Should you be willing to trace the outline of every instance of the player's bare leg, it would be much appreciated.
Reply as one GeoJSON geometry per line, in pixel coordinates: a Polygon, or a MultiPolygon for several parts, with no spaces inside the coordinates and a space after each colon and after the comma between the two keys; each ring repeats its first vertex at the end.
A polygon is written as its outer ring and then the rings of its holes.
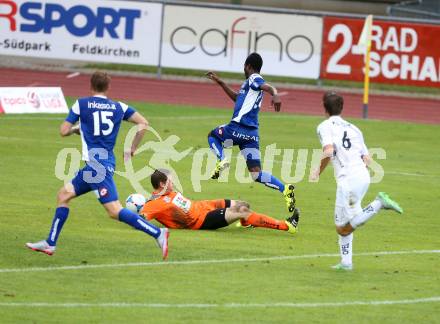
{"type": "Polygon", "coordinates": [[[76,197],[75,191],[72,184],[71,183],[67,183],[66,185],[61,188],[60,189],[57,195],[57,207],[68,207],[69,201],[76,197]]]}
{"type": "Polygon", "coordinates": [[[105,209],[108,215],[113,219],[118,220],[119,218],[119,214],[123,207],[119,201],[115,201],[111,202],[103,204],[103,206],[105,209]]]}
{"type": "Polygon", "coordinates": [[[75,192],[71,183],[69,183],[59,189],[57,196],[57,207],[49,234],[48,239],[33,243],[26,243],[26,247],[35,251],[44,253],[48,255],[52,255],[55,253],[56,245],[57,240],[63,226],[68,216],[69,210],[68,206],[71,199],[75,198],[76,196],[75,192]]]}
{"type": "MultiPolygon", "coordinates": [[[[250,209],[250,204],[244,201],[236,200],[231,200],[231,203],[230,208],[234,209],[235,210],[240,211],[240,207],[244,206],[245,207],[248,209],[250,209]]],[[[238,220],[236,223],[236,227],[241,227],[250,228],[254,227],[252,225],[248,224],[244,218],[242,218],[238,220]]]]}

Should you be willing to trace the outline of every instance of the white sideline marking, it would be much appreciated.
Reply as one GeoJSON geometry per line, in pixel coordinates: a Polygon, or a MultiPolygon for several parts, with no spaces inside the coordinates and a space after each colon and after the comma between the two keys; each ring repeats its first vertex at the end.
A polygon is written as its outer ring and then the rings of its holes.
{"type": "Polygon", "coordinates": [[[357,306],[373,306],[394,305],[411,304],[440,302],[440,297],[438,296],[415,299],[391,300],[356,301],[339,302],[298,303],[283,302],[267,303],[230,303],[218,304],[212,303],[200,304],[196,303],[190,304],[189,303],[181,304],[149,303],[64,303],[48,303],[44,302],[22,303],[17,302],[5,303],[4,302],[0,303],[0,307],[39,307],[62,308],[85,308],[83,307],[112,308],[176,308],[263,308],[270,307],[293,308],[315,308],[334,307],[357,306]]]}
{"type": "MultiPolygon", "coordinates": [[[[199,260],[168,261],[164,262],[145,262],[123,263],[119,263],[83,265],[57,266],[51,267],[41,267],[0,269],[0,273],[40,272],[66,270],[74,270],[91,269],[114,268],[137,267],[167,266],[176,265],[188,265],[211,264],[234,263],[256,262],[271,261],[278,261],[302,259],[336,257],[340,254],[335,254],[311,254],[301,255],[279,256],[269,257],[247,258],[223,259],[199,260]]],[[[399,255],[422,254],[436,254],[440,253],[440,250],[409,250],[405,251],[384,251],[372,252],[356,253],[355,256],[365,256],[388,255],[399,255]]]]}
{"type": "Polygon", "coordinates": [[[419,177],[423,177],[427,176],[434,177],[438,177],[435,175],[430,175],[417,173],[401,172],[400,172],[389,171],[385,173],[400,175],[412,176],[419,177]]]}

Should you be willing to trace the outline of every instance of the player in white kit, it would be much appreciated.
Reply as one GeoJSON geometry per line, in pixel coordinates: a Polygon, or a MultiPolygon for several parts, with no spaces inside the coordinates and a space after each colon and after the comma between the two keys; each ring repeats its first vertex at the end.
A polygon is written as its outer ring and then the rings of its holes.
{"type": "Polygon", "coordinates": [[[357,127],[341,118],[341,113],[343,109],[343,97],[333,92],[326,92],[323,97],[323,104],[328,118],[318,126],[317,131],[323,150],[323,154],[319,168],[312,173],[312,180],[317,180],[331,159],[333,164],[337,186],[335,209],[335,220],[336,230],[339,235],[339,242],[341,262],[333,267],[334,269],[349,270],[353,269],[352,256],[353,231],[365,223],[382,209],[392,209],[399,213],[403,212],[402,208],[384,192],[379,192],[375,200],[362,210],[361,204],[370,184],[370,176],[367,167],[371,160],[361,132],[357,127]]]}

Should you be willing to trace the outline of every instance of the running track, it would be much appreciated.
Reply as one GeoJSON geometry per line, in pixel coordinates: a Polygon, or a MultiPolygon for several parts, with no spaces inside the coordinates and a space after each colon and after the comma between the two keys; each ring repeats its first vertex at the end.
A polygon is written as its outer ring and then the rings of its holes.
{"type": "MultiPolygon", "coordinates": [[[[127,100],[182,105],[201,106],[219,108],[231,108],[232,104],[220,88],[208,82],[202,82],[171,80],[162,80],[147,78],[120,76],[113,76],[110,96],[123,100],[127,100]]],[[[440,124],[440,99],[413,98],[383,95],[373,95],[370,97],[369,118],[373,119],[394,120],[434,124],[440,124]]],[[[65,95],[75,97],[84,96],[89,93],[89,75],[82,74],[72,78],[67,78],[68,72],[54,72],[13,69],[0,69],[0,86],[61,86],[65,95]]],[[[323,91],[286,88],[277,88],[282,95],[282,111],[292,113],[312,115],[322,115],[321,98],[323,91]]],[[[348,93],[343,93],[345,102],[344,115],[352,117],[361,117],[361,107],[362,98],[360,94],[348,93]]],[[[269,96],[266,96],[262,110],[269,111],[269,96]]]]}

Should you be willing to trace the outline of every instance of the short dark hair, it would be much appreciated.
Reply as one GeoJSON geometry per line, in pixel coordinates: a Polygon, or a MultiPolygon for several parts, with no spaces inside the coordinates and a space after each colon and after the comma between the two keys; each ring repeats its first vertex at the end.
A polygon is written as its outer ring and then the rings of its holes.
{"type": "Polygon", "coordinates": [[[323,98],[323,104],[326,111],[330,116],[336,115],[340,115],[343,109],[344,102],[343,97],[332,91],[328,91],[324,93],[323,98]]]}
{"type": "Polygon", "coordinates": [[[90,82],[91,82],[91,88],[93,91],[100,92],[105,92],[108,90],[110,83],[111,79],[109,75],[105,72],[97,71],[92,74],[90,82]]]}
{"type": "Polygon", "coordinates": [[[255,53],[251,53],[247,58],[245,62],[245,65],[250,65],[255,71],[260,72],[263,64],[263,62],[262,58],[258,53],[254,52],[255,53]]]}
{"type": "Polygon", "coordinates": [[[160,183],[166,183],[166,182],[168,178],[169,171],[165,169],[157,169],[152,173],[151,178],[151,184],[154,189],[159,189],[160,187],[160,183]]]}

